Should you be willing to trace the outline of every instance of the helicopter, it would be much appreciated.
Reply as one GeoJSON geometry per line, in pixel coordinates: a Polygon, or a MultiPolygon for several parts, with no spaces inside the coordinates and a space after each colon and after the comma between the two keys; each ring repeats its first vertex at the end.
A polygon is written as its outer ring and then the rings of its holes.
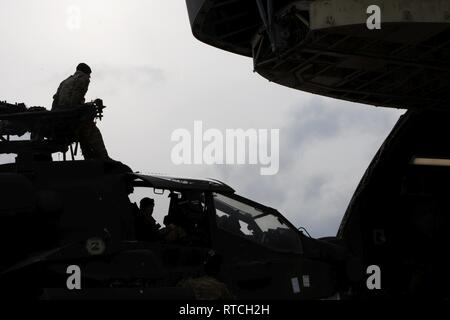
{"type": "MultiPolygon", "coordinates": [[[[347,250],[332,239],[313,239],[294,226],[277,210],[238,195],[233,188],[217,180],[184,178],[136,173],[123,163],[111,160],[74,160],[77,148],[76,126],[84,119],[91,121],[103,117],[103,103],[91,102],[81,107],[56,112],[40,107],[27,108],[24,104],[9,104],[3,101],[0,105],[0,153],[17,155],[15,163],[0,164],[0,230],[2,257],[0,265],[0,293],[9,299],[198,299],[194,288],[179,285],[183,280],[198,278],[214,268],[214,277],[224,283],[234,299],[309,299],[328,298],[345,289],[348,282],[359,278],[359,262],[351,257],[347,250]],[[141,212],[130,196],[138,191],[148,197],[169,199],[165,231],[149,236],[154,230],[143,230],[141,212]],[[183,227],[184,236],[168,237],[172,224],[183,227]],[[79,272],[78,285],[70,286],[71,271],[79,272]],[[56,153],[70,153],[60,161],[55,161],[52,156],[56,153]],[[29,139],[15,140],[11,137],[27,133],[31,133],[29,139]]],[[[206,294],[199,298],[211,300],[217,297],[206,294]]]]}

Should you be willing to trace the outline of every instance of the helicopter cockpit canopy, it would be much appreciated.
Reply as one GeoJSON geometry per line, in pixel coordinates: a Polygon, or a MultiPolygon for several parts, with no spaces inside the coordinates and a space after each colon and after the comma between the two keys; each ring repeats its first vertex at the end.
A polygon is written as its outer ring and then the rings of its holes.
{"type": "Polygon", "coordinates": [[[298,254],[302,252],[302,248],[298,230],[291,224],[275,209],[267,207],[235,194],[232,188],[217,180],[203,180],[156,176],[152,176],[133,173],[127,175],[131,181],[129,185],[133,188],[152,188],[155,194],[162,194],[166,191],[170,191],[169,197],[168,216],[171,221],[179,220],[181,224],[187,225],[186,220],[202,222],[205,215],[209,215],[221,237],[230,237],[237,240],[255,244],[272,251],[294,253],[298,254]]]}

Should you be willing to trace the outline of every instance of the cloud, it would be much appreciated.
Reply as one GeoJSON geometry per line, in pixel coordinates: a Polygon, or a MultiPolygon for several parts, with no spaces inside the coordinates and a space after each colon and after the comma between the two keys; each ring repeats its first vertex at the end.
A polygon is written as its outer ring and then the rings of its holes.
{"type": "Polygon", "coordinates": [[[280,145],[280,173],[274,176],[260,176],[257,168],[247,166],[237,167],[217,166],[212,173],[229,183],[241,194],[277,209],[297,226],[305,226],[314,237],[335,235],[342,217],[354,191],[372,158],[402,112],[397,110],[371,107],[314,96],[308,101],[303,101],[292,106],[286,116],[285,126],[281,128],[280,145]]]}
{"type": "Polygon", "coordinates": [[[140,85],[148,86],[166,80],[166,73],[160,68],[144,65],[127,66],[105,65],[96,65],[95,78],[98,81],[112,81],[112,84],[116,89],[124,84],[127,84],[127,86],[140,85]]]}

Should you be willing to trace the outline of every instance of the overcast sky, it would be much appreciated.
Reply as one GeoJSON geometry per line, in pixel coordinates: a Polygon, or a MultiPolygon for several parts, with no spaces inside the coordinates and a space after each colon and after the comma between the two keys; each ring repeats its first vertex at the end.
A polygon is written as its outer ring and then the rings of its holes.
{"type": "Polygon", "coordinates": [[[204,178],[216,178],[233,186],[239,194],[278,209],[297,226],[304,226],[314,236],[334,235],[350,199],[368,164],[402,112],[395,110],[360,105],[316,96],[276,85],[253,73],[251,59],[224,52],[201,43],[192,36],[185,4],[182,0],[17,0],[0,3],[0,37],[2,44],[0,55],[0,100],[49,107],[59,83],[73,72],[78,63],[84,61],[94,70],[86,100],[102,98],[107,106],[104,120],[99,124],[111,157],[127,164],[135,171],[204,178]],[[180,127],[193,131],[194,120],[202,120],[205,128],[230,129],[280,129],[280,170],[276,176],[260,176],[259,166],[240,166],[174,165],[171,161],[171,133],[180,127]],[[74,17],[78,10],[81,14],[79,28],[74,17]]]}

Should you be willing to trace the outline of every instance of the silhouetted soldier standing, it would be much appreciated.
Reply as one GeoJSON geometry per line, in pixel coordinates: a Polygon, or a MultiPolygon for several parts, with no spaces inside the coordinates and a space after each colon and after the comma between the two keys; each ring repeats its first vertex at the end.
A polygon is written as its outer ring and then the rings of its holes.
{"type": "MultiPolygon", "coordinates": [[[[61,83],[56,93],[53,97],[52,111],[78,107],[82,106],[85,102],[85,94],[87,93],[90,82],[91,69],[86,63],[81,63],[76,67],[76,72],[61,83]]],[[[76,133],[78,137],[83,155],[85,159],[110,159],[107,152],[101,133],[94,121],[84,121],[79,126],[76,133]]]]}

